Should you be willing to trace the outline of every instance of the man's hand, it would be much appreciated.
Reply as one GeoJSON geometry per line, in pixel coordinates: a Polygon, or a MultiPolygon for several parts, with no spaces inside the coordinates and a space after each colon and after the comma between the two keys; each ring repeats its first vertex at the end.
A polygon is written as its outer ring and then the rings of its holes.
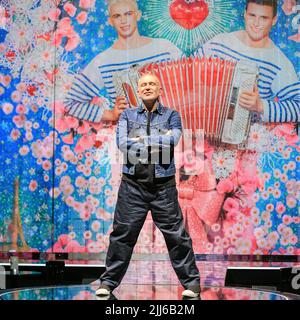
{"type": "Polygon", "coordinates": [[[119,118],[121,113],[128,107],[128,104],[126,99],[125,96],[118,96],[117,98],[116,96],[116,101],[113,110],[104,110],[101,121],[102,120],[105,121],[118,121],[119,118]]]}
{"type": "Polygon", "coordinates": [[[114,122],[118,120],[121,113],[129,106],[125,97],[126,96],[118,96],[117,95],[116,100],[113,110],[112,110],[114,114],[115,118],[114,122]]]}
{"type": "Polygon", "coordinates": [[[254,89],[254,91],[242,91],[239,98],[239,105],[247,110],[256,112],[263,113],[263,105],[262,100],[261,100],[259,95],[257,86],[255,86],[254,89]]]}

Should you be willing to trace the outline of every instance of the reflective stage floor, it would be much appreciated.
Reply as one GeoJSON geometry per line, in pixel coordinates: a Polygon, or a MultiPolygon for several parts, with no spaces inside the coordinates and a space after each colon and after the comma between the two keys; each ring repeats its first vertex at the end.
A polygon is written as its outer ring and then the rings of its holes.
{"type": "MultiPolygon", "coordinates": [[[[121,284],[118,288],[114,290],[113,294],[105,299],[96,297],[94,293],[98,286],[99,285],[87,285],[65,286],[26,289],[5,293],[0,295],[0,299],[7,300],[109,300],[182,300],[181,294],[182,290],[180,286],[172,284],[169,285],[165,284],[161,285],[155,284],[154,285],[148,284],[121,284]]],[[[258,290],[218,287],[206,287],[202,286],[201,300],[290,300],[291,298],[283,294],[258,290]]]]}
{"type": "MultiPolygon", "coordinates": [[[[169,261],[150,261],[132,260],[125,276],[120,286],[114,290],[113,295],[110,296],[110,300],[182,300],[181,294],[183,290],[169,261]]],[[[241,267],[264,268],[269,269],[283,267],[291,267],[300,263],[290,263],[276,262],[272,263],[258,262],[236,262],[214,261],[196,261],[201,275],[201,300],[299,300],[300,296],[284,292],[279,292],[271,288],[241,288],[225,287],[225,280],[226,272],[228,267],[241,267]]],[[[34,288],[21,288],[10,291],[0,291],[0,300],[99,300],[94,293],[99,285],[99,280],[90,280],[87,274],[81,285],[62,285],[47,287],[38,287],[37,282],[31,286],[34,288]]],[[[103,267],[103,263],[100,265],[98,260],[99,267],[103,267]]]]}

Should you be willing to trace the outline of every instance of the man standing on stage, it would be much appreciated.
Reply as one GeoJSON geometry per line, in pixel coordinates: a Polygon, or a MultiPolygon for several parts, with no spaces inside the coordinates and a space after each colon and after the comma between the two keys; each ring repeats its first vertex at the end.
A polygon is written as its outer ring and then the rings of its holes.
{"type": "Polygon", "coordinates": [[[127,106],[127,102],[124,96],[116,96],[116,92],[113,84],[113,76],[115,72],[128,69],[133,65],[172,60],[180,58],[181,54],[180,50],[169,41],[164,39],[157,39],[140,36],[137,23],[141,19],[142,13],[138,9],[136,0],[108,0],[109,24],[116,29],[118,37],[111,47],[97,55],[85,68],[82,73],[75,77],[74,83],[65,100],[66,109],[69,115],[85,120],[93,122],[100,122],[101,120],[114,121],[118,120],[120,114],[127,106]],[[109,97],[114,104],[114,108],[110,111],[108,104],[99,99],[99,91],[105,87],[109,97]]]}
{"type": "Polygon", "coordinates": [[[300,122],[300,94],[299,81],[293,66],[280,49],[274,44],[269,35],[272,28],[277,23],[277,1],[271,0],[247,0],[246,8],[244,16],[245,20],[245,30],[240,30],[235,32],[219,34],[203,46],[198,52],[202,56],[214,56],[226,59],[232,59],[236,60],[247,59],[256,62],[259,68],[259,74],[257,86],[253,92],[245,92],[241,94],[239,102],[241,106],[251,111],[257,112],[261,115],[264,122],[300,122]]]}
{"type": "Polygon", "coordinates": [[[199,297],[200,291],[200,277],[196,264],[191,239],[184,227],[182,212],[179,205],[175,179],[174,148],[179,141],[182,131],[181,119],[178,111],[162,106],[159,101],[159,97],[162,91],[159,79],[151,74],[145,74],[138,80],[138,94],[143,103],[139,108],[128,108],[121,115],[118,123],[117,134],[117,144],[124,155],[123,176],[119,190],[112,231],[106,261],[106,270],[100,277],[101,285],[95,294],[99,296],[108,296],[120,283],[128,268],[133,250],[149,210],[156,225],[164,235],[172,265],[181,283],[185,289],[182,293],[183,297],[194,298],[199,297]]]}

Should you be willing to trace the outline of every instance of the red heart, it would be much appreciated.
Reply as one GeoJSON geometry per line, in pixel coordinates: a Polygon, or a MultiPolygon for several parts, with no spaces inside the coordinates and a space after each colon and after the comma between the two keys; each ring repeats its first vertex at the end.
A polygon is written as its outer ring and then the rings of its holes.
{"type": "Polygon", "coordinates": [[[170,14],[173,20],[178,24],[184,28],[188,30],[194,29],[199,25],[208,17],[209,11],[208,4],[203,0],[196,0],[193,2],[188,3],[184,0],[174,0],[169,8],[170,14]]]}

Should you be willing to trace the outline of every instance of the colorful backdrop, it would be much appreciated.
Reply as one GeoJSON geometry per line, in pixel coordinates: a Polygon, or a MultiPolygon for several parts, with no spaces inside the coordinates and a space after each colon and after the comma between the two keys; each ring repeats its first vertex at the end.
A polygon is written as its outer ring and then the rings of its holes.
{"type": "MultiPolygon", "coordinates": [[[[0,0],[0,222],[0,251],[15,249],[22,251],[61,252],[84,252],[97,253],[106,252],[120,177],[120,165],[112,163],[115,126],[109,123],[92,125],[82,122],[80,128],[74,132],[79,125],[78,119],[63,116],[62,98],[70,88],[74,74],[80,72],[88,62],[100,52],[111,46],[116,36],[114,29],[107,23],[108,12],[105,0],[0,0]]],[[[187,227],[193,239],[196,253],[233,254],[284,254],[295,255],[300,253],[299,200],[300,195],[299,168],[300,157],[297,132],[291,133],[290,123],[268,128],[253,125],[250,138],[251,151],[244,152],[221,149],[207,149],[217,181],[214,190],[201,189],[198,184],[209,174],[206,169],[201,176],[179,177],[178,184],[179,196],[187,227]]],[[[243,28],[243,12],[245,4],[244,0],[220,1],[200,1],[205,8],[203,15],[191,25],[188,12],[182,12],[186,19],[172,18],[172,8],[178,3],[188,7],[194,5],[194,1],[140,0],[138,3],[143,15],[138,27],[143,35],[170,40],[188,56],[203,44],[217,34],[243,28]]],[[[279,1],[279,19],[271,34],[272,39],[292,62],[299,76],[299,53],[296,49],[299,41],[299,10],[296,1],[279,1]]],[[[167,252],[160,232],[153,227],[152,221],[148,218],[135,252],[150,253],[167,252]]],[[[179,156],[178,170],[184,165],[184,157],[179,156]]],[[[101,94],[108,96],[104,89],[101,94]]]]}

